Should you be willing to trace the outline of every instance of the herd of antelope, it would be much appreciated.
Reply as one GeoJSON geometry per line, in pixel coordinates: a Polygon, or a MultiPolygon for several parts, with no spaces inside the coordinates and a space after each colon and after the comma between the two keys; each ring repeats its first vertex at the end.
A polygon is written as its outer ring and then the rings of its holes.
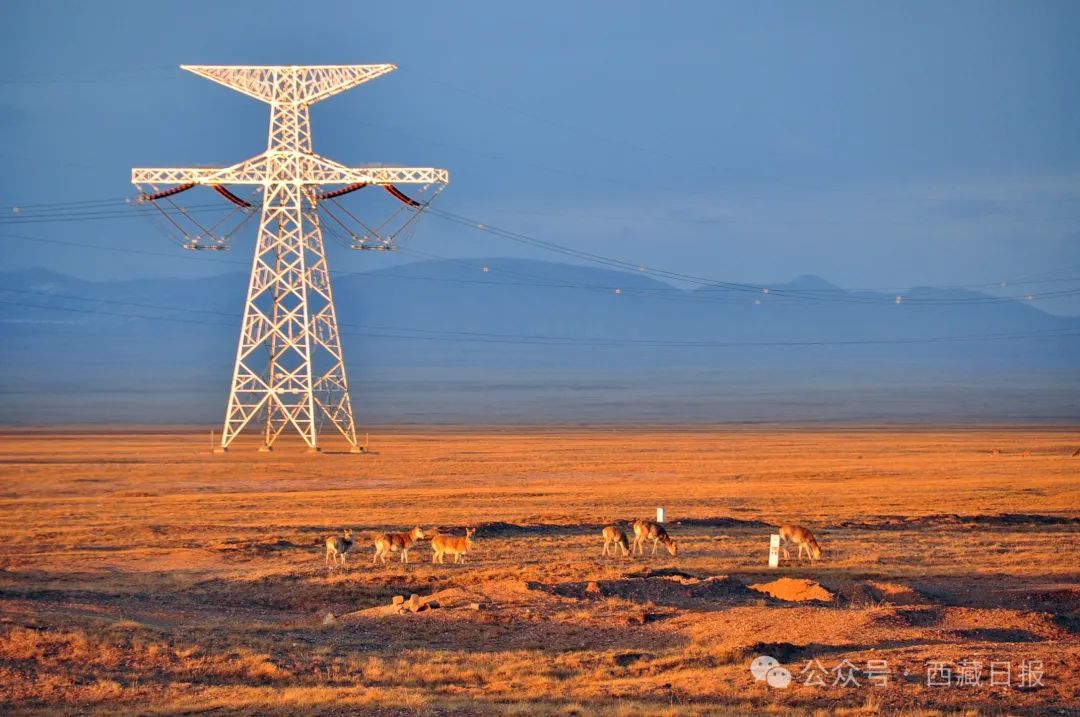
{"type": "MultiPolygon", "coordinates": [[[[409,551],[415,543],[428,537],[423,529],[418,526],[407,532],[389,532],[376,535],[373,542],[375,551],[372,563],[385,564],[388,556],[392,553],[400,553],[400,562],[408,563],[409,551]]],[[[472,545],[475,528],[466,528],[464,536],[442,535],[437,529],[431,532],[430,540],[433,552],[432,563],[443,563],[447,554],[453,555],[455,563],[463,562],[472,545]]],[[[328,567],[336,565],[345,566],[347,554],[353,549],[355,542],[351,529],[346,529],[341,536],[333,536],[326,539],[326,563],[328,567]]]]}
{"type": "MultiPolygon", "coordinates": [[[[623,556],[644,555],[646,542],[653,541],[651,554],[655,555],[659,545],[663,545],[671,556],[678,556],[678,544],[657,521],[639,520],[632,521],[633,541],[629,541],[626,532],[617,525],[608,525],[602,529],[603,546],[601,556],[616,556],[620,550],[623,556]]],[[[415,543],[429,536],[418,526],[409,531],[381,533],[374,537],[374,555],[372,563],[384,564],[391,553],[400,553],[400,561],[407,564],[409,552],[415,543]]],[[[447,554],[453,555],[455,563],[463,563],[472,545],[476,528],[467,528],[463,536],[445,535],[434,529],[430,537],[434,563],[443,563],[447,554]]],[[[778,530],[785,559],[790,560],[789,545],[797,547],[799,560],[805,550],[810,561],[822,559],[822,551],[814,535],[807,528],[797,525],[784,525],[778,530]]],[[[355,545],[352,531],[346,528],[342,535],[326,538],[326,567],[345,566],[346,556],[355,545]]]]}

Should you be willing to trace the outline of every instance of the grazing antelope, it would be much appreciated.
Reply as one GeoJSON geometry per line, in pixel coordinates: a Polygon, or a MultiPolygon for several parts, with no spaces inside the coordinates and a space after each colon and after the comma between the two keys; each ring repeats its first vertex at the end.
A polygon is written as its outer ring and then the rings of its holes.
{"type": "Polygon", "coordinates": [[[346,554],[352,547],[354,543],[351,529],[345,529],[342,536],[336,536],[328,537],[325,542],[326,548],[326,564],[328,567],[340,560],[340,565],[344,567],[346,560],[346,554]]]}
{"type": "Polygon", "coordinates": [[[408,563],[408,553],[413,543],[425,537],[424,531],[418,526],[408,532],[396,533],[384,533],[377,536],[374,541],[375,551],[373,563],[380,561],[385,564],[387,556],[393,552],[401,552],[401,562],[408,563]]]}
{"type": "Polygon", "coordinates": [[[610,545],[612,555],[616,555],[616,546],[620,548],[623,556],[629,556],[629,551],[628,540],[624,531],[619,526],[611,525],[603,528],[602,534],[604,542],[602,555],[607,556],[610,545]]]}
{"type": "Polygon", "coordinates": [[[633,524],[634,535],[633,548],[639,554],[644,555],[644,544],[646,540],[653,539],[653,547],[652,554],[655,555],[658,544],[663,543],[668,551],[673,556],[677,556],[678,550],[676,541],[671,538],[663,527],[655,521],[645,520],[635,520],[633,524]]]}
{"type": "Polygon", "coordinates": [[[784,525],[778,530],[782,543],[782,547],[786,560],[790,560],[790,556],[786,546],[789,542],[799,547],[798,558],[801,559],[803,550],[807,551],[809,559],[813,561],[822,557],[822,550],[813,534],[806,527],[795,525],[784,525]]]}
{"type": "Polygon", "coordinates": [[[476,533],[476,528],[466,528],[465,536],[450,536],[437,533],[432,537],[431,543],[433,551],[433,563],[444,563],[444,556],[448,553],[454,555],[454,563],[465,562],[465,557],[472,545],[472,536],[476,533]]]}

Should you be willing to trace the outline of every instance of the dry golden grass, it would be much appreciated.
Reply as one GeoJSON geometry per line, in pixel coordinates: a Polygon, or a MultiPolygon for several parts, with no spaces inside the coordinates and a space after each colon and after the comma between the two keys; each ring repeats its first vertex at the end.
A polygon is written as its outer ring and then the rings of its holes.
{"type": "Polygon", "coordinates": [[[375,437],[372,455],[306,455],[293,446],[265,455],[243,445],[223,457],[209,454],[206,437],[178,433],[129,436],[14,431],[0,439],[0,712],[16,713],[475,714],[576,715],[1060,714],[1080,707],[1080,577],[1080,459],[1070,455],[1080,443],[1076,430],[589,430],[392,431],[375,437]],[[433,565],[426,540],[413,548],[411,565],[371,566],[372,536],[416,526],[480,527],[467,565],[433,565]],[[664,505],[680,555],[601,558],[601,526],[651,514],[664,505]],[[826,554],[821,562],[766,567],[769,534],[782,522],[800,522],[816,532],[826,554]],[[831,669],[845,659],[858,666],[886,659],[892,675],[887,687],[807,686],[798,673],[812,659],[831,669]],[[784,576],[818,581],[837,597],[832,603],[786,603],[746,587],[784,576]],[[985,685],[990,661],[1043,661],[1043,685],[1028,689],[985,685]],[[928,687],[927,662],[981,660],[984,685],[928,687]],[[747,667],[757,654],[772,654],[797,674],[789,689],[775,689],[753,679],[747,667]],[[348,526],[358,539],[345,571],[324,568],[323,540],[348,526]],[[443,607],[414,614],[386,614],[392,595],[434,596],[443,607]],[[337,626],[321,625],[328,611],[338,616],[337,626]]]}

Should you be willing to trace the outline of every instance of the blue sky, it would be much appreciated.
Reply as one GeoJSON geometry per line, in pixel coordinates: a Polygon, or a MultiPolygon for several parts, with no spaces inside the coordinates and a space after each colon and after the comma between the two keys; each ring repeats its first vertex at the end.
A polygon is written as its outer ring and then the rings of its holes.
{"type": "MultiPolygon", "coordinates": [[[[812,272],[848,288],[967,284],[1028,276],[1080,278],[1080,5],[1071,2],[737,3],[383,3],[189,2],[9,2],[0,7],[0,163],[0,206],[130,196],[130,166],[229,164],[265,148],[266,106],[175,68],[180,64],[285,64],[396,63],[401,70],[316,106],[313,113],[316,150],[347,164],[377,162],[449,167],[453,178],[440,206],[483,221],[657,267],[738,281],[773,282],[812,272]]],[[[165,257],[100,251],[2,237],[5,269],[45,266],[89,278],[200,275],[236,268],[176,250],[140,220],[0,227],[10,233],[160,251],[165,257]]],[[[446,256],[539,255],[428,216],[413,240],[415,247],[446,256]]],[[[335,251],[335,267],[355,270],[401,259],[335,251]]],[[[246,258],[250,239],[232,257],[246,258]]]]}

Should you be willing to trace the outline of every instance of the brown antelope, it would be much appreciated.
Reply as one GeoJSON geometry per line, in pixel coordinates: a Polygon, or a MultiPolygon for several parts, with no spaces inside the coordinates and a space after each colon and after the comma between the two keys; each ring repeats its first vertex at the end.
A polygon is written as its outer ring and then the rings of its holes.
{"type": "Polygon", "coordinates": [[[783,525],[779,530],[784,555],[786,560],[791,560],[787,547],[789,542],[797,546],[799,550],[797,558],[801,559],[803,550],[807,551],[809,559],[813,561],[822,557],[822,550],[813,534],[806,527],[795,525],[783,525]]]}
{"type": "Polygon", "coordinates": [[[466,554],[471,548],[473,542],[471,537],[476,533],[476,528],[466,528],[465,536],[455,536],[443,535],[436,532],[431,541],[433,552],[433,563],[444,563],[444,556],[448,553],[454,555],[454,563],[464,562],[466,554]]]}
{"type": "Polygon", "coordinates": [[[632,552],[636,550],[638,554],[644,555],[644,544],[646,540],[653,540],[653,547],[652,554],[655,555],[658,544],[663,543],[668,551],[673,556],[677,556],[678,552],[677,543],[669,536],[664,528],[655,521],[645,520],[635,520],[633,524],[634,537],[632,552]]]}
{"type": "Polygon", "coordinates": [[[325,542],[326,548],[326,564],[328,567],[340,560],[340,565],[344,567],[346,560],[346,554],[352,547],[354,542],[351,529],[345,529],[342,536],[336,536],[328,537],[325,542]]]}
{"type": "Polygon", "coordinates": [[[374,541],[375,549],[373,563],[380,561],[385,564],[387,556],[393,552],[401,552],[401,562],[408,563],[408,553],[413,543],[425,537],[424,531],[418,526],[408,532],[396,533],[384,533],[377,536],[374,541]]]}
{"type": "Polygon", "coordinates": [[[620,527],[613,525],[603,528],[602,534],[604,541],[602,555],[607,556],[610,545],[612,555],[616,555],[616,546],[620,548],[623,556],[629,556],[629,546],[627,537],[624,531],[620,527]]]}

